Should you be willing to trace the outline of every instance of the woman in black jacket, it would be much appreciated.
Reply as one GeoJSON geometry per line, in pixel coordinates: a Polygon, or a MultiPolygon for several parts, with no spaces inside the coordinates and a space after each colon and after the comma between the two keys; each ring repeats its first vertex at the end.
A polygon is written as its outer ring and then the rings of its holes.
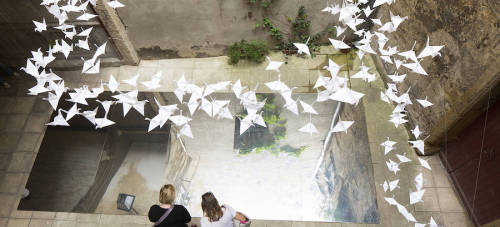
{"type": "Polygon", "coordinates": [[[155,226],[160,227],[188,227],[187,223],[191,222],[191,217],[189,213],[185,207],[181,205],[174,205],[175,197],[176,195],[174,186],[170,184],[163,186],[160,191],[159,199],[160,205],[153,205],[150,209],[148,215],[150,221],[155,223],[155,226]]]}

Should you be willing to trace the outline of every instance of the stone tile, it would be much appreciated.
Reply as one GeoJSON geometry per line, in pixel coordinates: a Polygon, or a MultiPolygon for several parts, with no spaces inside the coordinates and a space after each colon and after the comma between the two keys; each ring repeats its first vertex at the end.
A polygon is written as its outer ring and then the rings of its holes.
{"type": "MultiPolygon", "coordinates": [[[[415,178],[418,174],[422,173],[423,179],[423,187],[427,188],[428,187],[434,187],[434,181],[433,177],[434,169],[432,171],[420,165],[409,165],[409,178],[412,182],[412,186],[413,185],[415,184],[413,183],[415,178]]],[[[414,190],[414,187],[411,189],[414,190]]]]}
{"type": "MultiPolygon", "coordinates": [[[[151,224],[151,223],[148,218],[149,217],[138,215],[120,215],[120,217],[123,221],[121,222],[126,223],[144,224],[151,224]]],[[[102,223],[102,220],[101,221],[102,223]]]]}
{"type": "Polygon", "coordinates": [[[434,188],[425,188],[425,192],[423,198],[422,197],[423,202],[421,202],[414,204],[416,212],[417,211],[440,211],[440,208],[437,196],[436,189],[434,188]]]}
{"type": "Polygon", "coordinates": [[[55,220],[53,226],[54,227],[73,227],[77,226],[77,222],[76,221],[60,220],[55,220]]]}
{"type": "Polygon", "coordinates": [[[30,172],[33,164],[34,162],[34,153],[32,152],[13,152],[12,155],[11,160],[9,166],[7,170],[10,172],[30,172]]]}
{"type": "Polygon", "coordinates": [[[58,220],[76,220],[77,214],[78,213],[61,212],[57,212],[55,216],[55,219],[58,220]]]}
{"type": "Polygon", "coordinates": [[[11,194],[0,194],[0,201],[2,201],[2,205],[0,207],[0,217],[9,217],[11,213],[13,207],[16,200],[15,196],[11,194]]]}
{"type": "Polygon", "coordinates": [[[4,133],[0,133],[0,144],[2,144],[2,146],[0,146],[0,150],[4,151],[5,152],[13,152],[16,148],[18,141],[20,137],[20,133],[12,133],[6,132],[4,133]]]}
{"type": "Polygon", "coordinates": [[[7,119],[9,115],[7,114],[0,114],[0,131],[4,131],[4,130],[7,125],[7,119]]]}
{"type": "Polygon", "coordinates": [[[11,158],[12,154],[10,153],[0,153],[0,171],[3,171],[7,169],[9,165],[11,158]]]}
{"type": "Polygon", "coordinates": [[[12,114],[7,118],[6,127],[5,125],[4,131],[9,132],[13,132],[22,131],[23,128],[28,117],[28,115],[26,114],[12,114]]]}
{"type": "Polygon", "coordinates": [[[418,223],[420,223],[424,224],[429,223],[431,217],[434,219],[439,226],[443,226],[444,221],[442,213],[438,212],[415,212],[414,215],[418,223]]]}
{"type": "Polygon", "coordinates": [[[95,222],[76,222],[76,226],[79,227],[92,227],[99,226],[99,223],[95,222]]]}
{"type": "Polygon", "coordinates": [[[10,113],[26,113],[24,114],[30,113],[36,100],[36,97],[31,96],[29,97],[18,97],[17,96],[15,105],[12,109],[10,113]]]}
{"type": "Polygon", "coordinates": [[[266,221],[262,220],[252,220],[251,222],[251,226],[254,227],[266,227],[266,221]]]}
{"type": "Polygon", "coordinates": [[[464,210],[461,204],[458,199],[456,194],[453,190],[452,188],[436,188],[437,193],[441,210],[441,211],[446,212],[464,212],[464,210]]]}
{"type": "Polygon", "coordinates": [[[266,224],[267,227],[292,227],[292,221],[267,221],[266,224]]]}
{"type": "Polygon", "coordinates": [[[431,164],[432,172],[434,180],[434,183],[435,187],[452,187],[452,184],[449,178],[449,175],[445,169],[442,164],[431,164]]]}
{"type": "Polygon", "coordinates": [[[344,227],[366,227],[366,224],[354,223],[342,223],[341,226],[344,227]]]}
{"type": "Polygon", "coordinates": [[[303,222],[295,221],[292,223],[292,227],[340,227],[343,225],[340,223],[320,222],[303,222]]]}
{"type": "MultiPolygon", "coordinates": [[[[188,226],[192,226],[190,225],[194,224],[198,226],[202,225],[200,223],[200,218],[198,217],[192,217],[191,221],[188,226]]],[[[253,227],[253,224],[252,225],[253,227]]]]}
{"type": "Polygon", "coordinates": [[[43,227],[52,226],[54,224],[54,220],[40,219],[31,219],[30,224],[29,222],[29,227],[43,227]]]}
{"type": "Polygon", "coordinates": [[[8,218],[0,218],[0,227],[4,227],[7,226],[8,220],[8,218]]]}
{"type": "Polygon", "coordinates": [[[30,219],[11,219],[13,218],[9,219],[7,227],[28,227],[30,222],[30,219]]]}
{"type": "Polygon", "coordinates": [[[444,221],[444,226],[461,227],[472,227],[475,226],[471,223],[469,218],[466,213],[459,212],[457,213],[448,213],[444,212],[446,213],[442,213],[444,221]]]}
{"type": "Polygon", "coordinates": [[[10,113],[10,112],[15,105],[15,98],[11,97],[0,97],[0,106],[3,108],[0,108],[0,113],[10,113]]]}
{"type": "MultiPolygon", "coordinates": [[[[120,224],[119,226],[128,227],[142,227],[151,226],[151,224],[149,225],[144,224],[130,223],[122,223],[124,224],[120,224]]],[[[109,224],[100,223],[99,227],[100,226],[109,226],[109,224]]]]}
{"type": "Polygon", "coordinates": [[[96,223],[100,221],[100,214],[92,214],[78,213],[76,217],[76,220],[79,222],[92,222],[96,223]]]}
{"type": "Polygon", "coordinates": [[[38,97],[36,100],[32,109],[32,113],[51,113],[53,110],[51,106],[48,101],[42,99],[38,97]]]}
{"type": "Polygon", "coordinates": [[[37,219],[54,219],[56,213],[54,212],[37,211],[34,211],[32,217],[32,218],[37,219]]]}
{"type": "Polygon", "coordinates": [[[17,146],[16,150],[19,151],[26,151],[33,152],[36,146],[41,134],[39,133],[25,133],[23,134],[22,134],[21,138],[17,146]]]}
{"type": "Polygon", "coordinates": [[[124,223],[126,222],[123,217],[125,216],[123,215],[115,215],[101,214],[100,223],[107,224],[111,224],[124,223]]]}
{"type": "Polygon", "coordinates": [[[30,219],[32,217],[33,211],[17,210],[16,208],[11,214],[10,218],[19,218],[30,219]]]}
{"type": "Polygon", "coordinates": [[[21,184],[23,180],[24,175],[21,173],[5,173],[2,178],[0,182],[0,192],[3,193],[18,193],[21,184]]]}
{"type": "Polygon", "coordinates": [[[48,118],[46,114],[31,114],[28,118],[26,125],[24,129],[25,132],[34,132],[41,133],[45,130],[46,126],[45,127],[46,122],[47,124],[48,118]]]}

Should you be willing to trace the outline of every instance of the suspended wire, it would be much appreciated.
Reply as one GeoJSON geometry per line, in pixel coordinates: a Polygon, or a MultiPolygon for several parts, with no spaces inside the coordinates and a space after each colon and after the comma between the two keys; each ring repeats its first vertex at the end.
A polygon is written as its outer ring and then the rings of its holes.
{"type": "Polygon", "coordinates": [[[491,94],[491,88],[489,91],[487,103],[486,113],[483,130],[481,142],[481,147],[479,156],[479,160],[476,177],[475,182],[474,192],[473,199],[472,208],[472,212],[474,212],[476,196],[477,192],[478,180],[479,176],[483,150],[484,145],[484,141],[486,130],[488,115],[489,106],[490,102],[491,94]]]}

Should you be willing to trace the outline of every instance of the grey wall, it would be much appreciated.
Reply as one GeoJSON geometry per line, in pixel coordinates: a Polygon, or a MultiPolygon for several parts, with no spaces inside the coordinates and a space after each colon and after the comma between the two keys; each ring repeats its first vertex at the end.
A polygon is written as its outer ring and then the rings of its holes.
{"type": "MultiPolygon", "coordinates": [[[[327,5],[325,0],[274,0],[270,10],[265,10],[258,4],[250,5],[247,0],[186,0],[182,1],[174,0],[122,0],[127,7],[118,9],[119,14],[126,26],[130,39],[142,58],[189,57],[218,56],[223,55],[225,48],[233,43],[242,39],[249,40],[270,40],[267,31],[260,29],[255,29],[255,24],[261,22],[263,17],[267,17],[285,33],[289,33],[291,24],[287,18],[295,19],[300,6],[304,5],[312,26],[312,34],[324,30],[328,24],[335,22],[335,18],[329,14],[319,12],[327,5]]],[[[341,1],[335,0],[328,2],[332,3],[341,1]]]]}
{"type": "MultiPolygon", "coordinates": [[[[431,45],[445,45],[441,57],[425,58],[421,63],[430,76],[428,77],[411,73],[400,87],[400,90],[405,91],[411,86],[411,96],[422,99],[428,96],[430,102],[434,103],[434,107],[425,109],[417,104],[408,106],[411,129],[417,124],[421,130],[432,136],[426,141],[437,146],[443,141],[444,132],[454,125],[468,119],[464,115],[474,102],[478,102],[485,93],[485,88],[492,85],[493,81],[499,82],[500,76],[499,56],[500,52],[499,17],[500,5],[499,1],[483,0],[400,0],[390,6],[384,5],[378,12],[384,22],[389,19],[389,10],[398,15],[409,17],[407,21],[403,22],[396,32],[388,35],[390,39],[389,45],[399,45],[398,51],[405,51],[411,48],[415,39],[417,43],[415,49],[418,54],[424,47],[428,35],[431,45]]],[[[388,73],[394,73],[394,66],[385,64],[383,66],[388,73]]]]}

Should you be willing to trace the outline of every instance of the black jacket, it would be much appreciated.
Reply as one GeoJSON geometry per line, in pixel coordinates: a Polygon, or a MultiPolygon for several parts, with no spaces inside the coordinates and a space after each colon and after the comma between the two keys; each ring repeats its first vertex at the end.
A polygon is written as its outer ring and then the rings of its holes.
{"type": "MultiPolygon", "coordinates": [[[[186,227],[189,222],[191,221],[191,217],[189,213],[184,206],[180,205],[174,205],[174,207],[171,212],[167,217],[158,227],[186,227]]],[[[159,220],[167,210],[168,209],[164,209],[157,205],[153,205],[150,209],[148,215],[149,220],[154,223],[155,222],[159,220]]]]}

